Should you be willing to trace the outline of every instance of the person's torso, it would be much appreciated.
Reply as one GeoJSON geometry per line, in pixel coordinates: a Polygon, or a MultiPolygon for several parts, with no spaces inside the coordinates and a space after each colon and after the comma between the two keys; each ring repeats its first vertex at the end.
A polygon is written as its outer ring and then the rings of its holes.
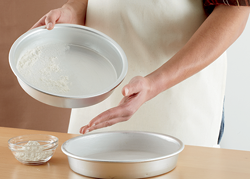
{"type": "MultiPolygon", "coordinates": [[[[106,34],[112,38],[123,48],[128,59],[128,74],[123,82],[113,93],[108,99],[96,105],[90,107],[79,109],[73,109],[69,129],[69,133],[78,133],[81,126],[85,125],[94,117],[106,110],[117,105],[122,98],[121,89],[133,76],[145,76],[158,68],[168,60],[185,45],[206,18],[203,8],[202,0],[98,0],[89,0],[86,21],[86,26],[96,29],[106,34]]],[[[225,55],[223,58],[196,75],[162,93],[153,99],[144,104],[134,115],[130,120],[95,132],[110,130],[139,130],[157,132],[172,135],[179,138],[188,144],[201,145],[214,145],[219,125],[221,100],[224,95],[225,67],[225,55]],[[217,80],[214,80],[214,76],[217,76],[217,80]]]]}

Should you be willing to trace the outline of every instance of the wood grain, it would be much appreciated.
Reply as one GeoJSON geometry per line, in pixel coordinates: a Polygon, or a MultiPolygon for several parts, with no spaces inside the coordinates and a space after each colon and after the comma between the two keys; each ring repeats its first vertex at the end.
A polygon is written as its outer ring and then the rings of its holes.
{"type": "MultiPolygon", "coordinates": [[[[52,132],[31,130],[0,127],[0,178],[17,179],[31,179],[35,178],[40,179],[50,179],[54,178],[67,179],[91,179],[88,177],[82,176],[75,173],[69,168],[67,157],[61,150],[61,145],[67,140],[78,135],[54,132],[52,132]],[[59,138],[59,146],[51,160],[46,164],[38,166],[30,166],[22,164],[15,159],[8,147],[8,140],[13,137],[26,134],[41,134],[39,133],[53,135],[59,138]]],[[[242,151],[223,149],[212,148],[192,146],[185,146],[185,149],[180,153],[177,166],[174,170],[166,174],[159,176],[149,178],[152,179],[237,179],[250,179],[250,151],[242,151]]]]}

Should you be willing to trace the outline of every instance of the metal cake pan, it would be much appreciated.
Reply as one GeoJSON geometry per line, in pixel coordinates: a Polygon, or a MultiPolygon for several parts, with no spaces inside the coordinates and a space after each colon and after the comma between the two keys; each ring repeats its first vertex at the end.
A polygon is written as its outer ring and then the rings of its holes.
{"type": "Polygon", "coordinates": [[[104,132],[87,134],[70,139],[61,146],[61,150],[67,155],[70,168],[75,172],[82,175],[95,178],[113,178],[111,179],[145,178],[160,175],[175,169],[179,153],[184,149],[183,143],[178,139],[167,135],[149,132],[127,131],[115,131],[113,132],[104,132]]]}
{"type": "MultiPolygon", "coordinates": [[[[58,107],[71,108],[77,108],[90,106],[98,103],[102,101],[107,98],[118,85],[122,82],[126,75],[128,68],[127,59],[125,54],[121,47],[113,40],[106,35],[94,29],[83,26],[78,25],[66,24],[57,24],[54,29],[49,31],[44,26],[33,29],[25,33],[16,40],[12,46],[9,53],[9,63],[11,68],[13,72],[17,78],[20,85],[23,89],[26,92],[32,97],[41,102],[54,106],[58,107]],[[42,44],[56,42],[58,41],[72,45],[72,44],[89,50],[89,52],[97,54],[106,59],[107,59],[114,69],[117,77],[111,84],[102,88],[98,91],[91,93],[86,94],[84,93],[76,95],[66,94],[60,94],[48,91],[41,89],[30,82],[24,77],[20,73],[17,69],[17,63],[24,51],[30,48],[34,47],[35,44],[42,44]]],[[[74,72],[74,68],[72,68],[72,73],[74,72]]],[[[80,76],[76,78],[83,78],[80,76]]]]}

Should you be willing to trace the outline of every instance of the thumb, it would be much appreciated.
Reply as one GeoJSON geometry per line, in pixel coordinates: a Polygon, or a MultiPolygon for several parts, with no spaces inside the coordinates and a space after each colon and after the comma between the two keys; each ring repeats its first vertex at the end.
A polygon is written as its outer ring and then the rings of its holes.
{"type": "Polygon", "coordinates": [[[130,91],[128,85],[127,85],[123,87],[122,92],[123,96],[127,96],[131,95],[131,92],[130,94],[131,90],[130,91]]]}
{"type": "Polygon", "coordinates": [[[142,87],[141,82],[141,78],[144,78],[142,77],[134,77],[128,84],[124,86],[122,90],[122,94],[125,96],[129,96],[133,94],[139,93],[141,91],[142,87]]]}

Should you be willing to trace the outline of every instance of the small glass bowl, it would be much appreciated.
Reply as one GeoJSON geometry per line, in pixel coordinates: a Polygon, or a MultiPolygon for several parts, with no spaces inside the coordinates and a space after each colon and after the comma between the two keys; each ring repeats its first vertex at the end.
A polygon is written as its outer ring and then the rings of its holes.
{"type": "Polygon", "coordinates": [[[10,149],[17,160],[24,164],[31,165],[38,165],[43,164],[50,160],[58,146],[58,138],[54,136],[50,135],[42,134],[31,134],[29,135],[24,135],[11,138],[8,142],[9,148],[10,149]]]}

